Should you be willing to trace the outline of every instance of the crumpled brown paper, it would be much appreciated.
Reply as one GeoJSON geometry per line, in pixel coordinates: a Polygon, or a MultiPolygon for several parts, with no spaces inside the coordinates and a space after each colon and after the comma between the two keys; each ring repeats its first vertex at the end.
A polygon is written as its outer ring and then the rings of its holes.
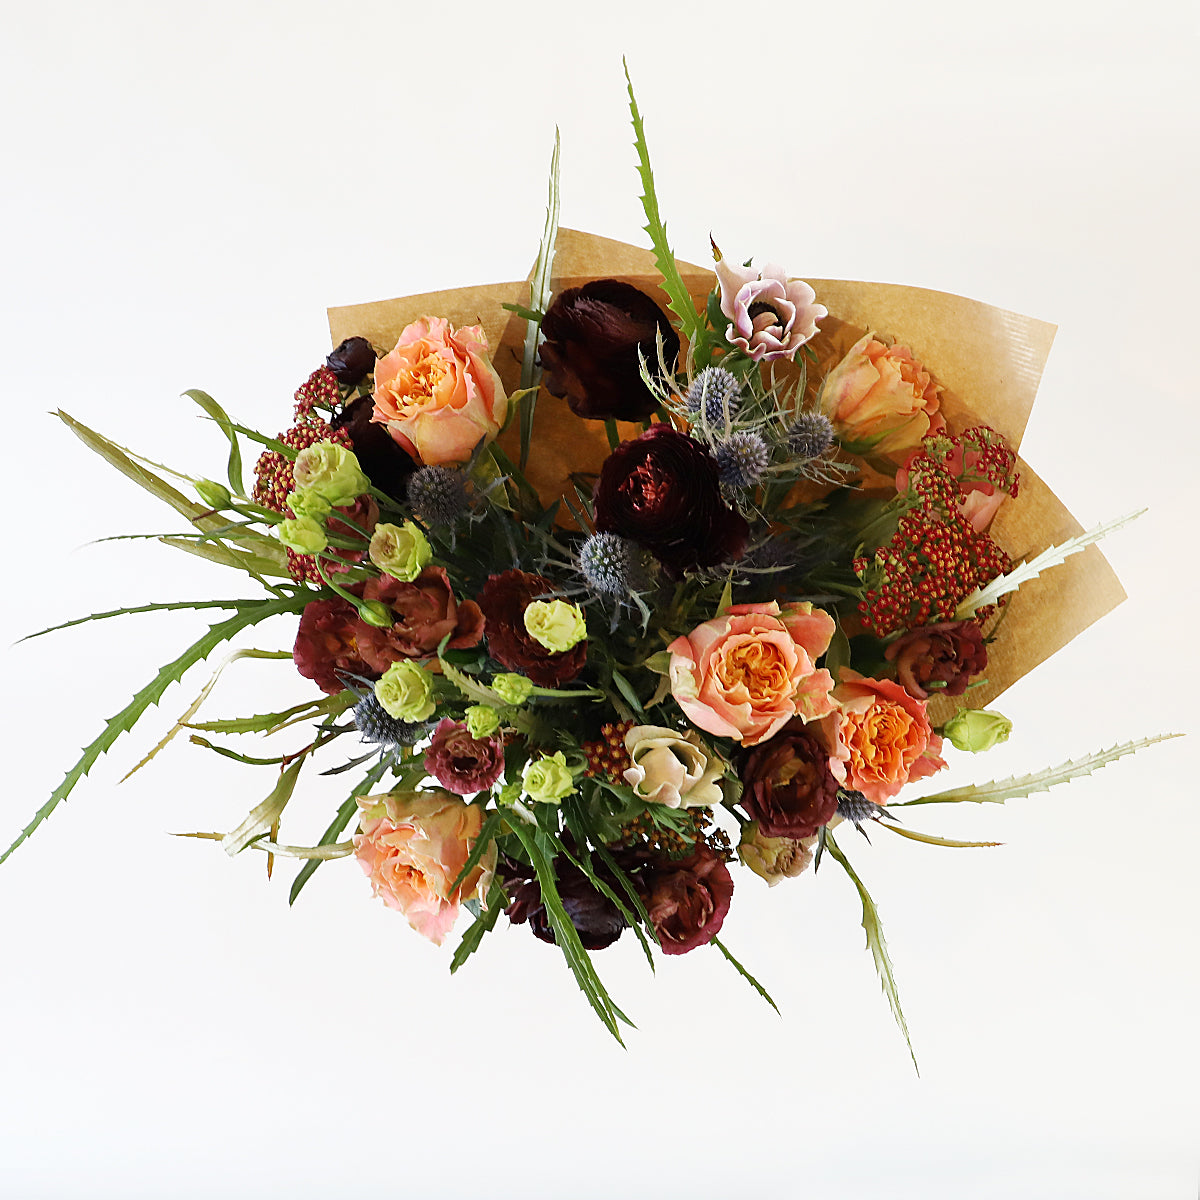
{"type": "MultiPolygon", "coordinates": [[[[868,329],[907,345],[944,387],[942,410],[953,431],[984,422],[1000,432],[1018,450],[1055,331],[1052,325],[958,296],[900,285],[809,279],[829,313],[811,344],[824,372],[868,329]]],[[[958,704],[934,697],[929,710],[934,724],[944,721],[961,702],[981,708],[1124,599],[1123,587],[1094,545],[1025,585],[1011,597],[990,651],[985,683],[970,690],[958,704]]],[[[366,337],[378,349],[390,349],[405,326],[420,316],[445,316],[454,326],[480,324],[487,335],[495,365],[509,393],[518,387],[526,323],[501,305],[528,303],[528,282],[518,280],[329,309],[332,344],[354,335],[366,337]]],[[[569,473],[596,474],[609,450],[602,423],[580,421],[562,401],[543,392],[539,395],[527,478],[541,493],[558,495],[569,473]]],[[[552,281],[554,292],[601,277],[618,277],[651,294],[667,308],[650,251],[573,230],[559,229],[552,281]]],[[[1030,465],[1021,460],[1019,498],[1002,506],[990,532],[1016,562],[1083,531],[1030,465]]],[[[693,298],[702,304],[715,283],[712,271],[680,262],[680,272],[693,298]]],[[[500,443],[515,460],[518,438],[514,421],[500,443]]],[[[641,426],[619,424],[623,438],[636,436],[641,426]]]]}

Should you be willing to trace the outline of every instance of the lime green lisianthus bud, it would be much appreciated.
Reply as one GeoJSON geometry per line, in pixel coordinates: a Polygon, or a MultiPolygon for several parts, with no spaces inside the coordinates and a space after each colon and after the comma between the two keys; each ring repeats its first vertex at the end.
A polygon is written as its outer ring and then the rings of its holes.
{"type": "Polygon", "coordinates": [[[206,479],[196,481],[195,489],[199,498],[213,510],[222,510],[230,506],[232,502],[232,495],[226,487],[214,481],[206,479]]]}
{"type": "Polygon", "coordinates": [[[585,619],[578,606],[561,600],[544,601],[535,599],[526,607],[523,618],[526,631],[545,648],[555,653],[563,652],[572,648],[587,636],[585,619]]]}
{"type": "Polygon", "coordinates": [[[284,545],[303,555],[316,555],[326,547],[327,541],[324,527],[310,517],[304,516],[291,520],[285,519],[275,526],[276,535],[284,545]]]}
{"type": "Polygon", "coordinates": [[[307,517],[323,522],[331,509],[330,503],[317,491],[304,489],[295,489],[287,495],[286,503],[296,517],[307,517]]]}
{"type": "Polygon", "coordinates": [[[365,623],[378,628],[390,628],[395,622],[395,617],[391,609],[385,604],[379,601],[364,601],[358,605],[358,615],[365,623]]]}
{"type": "Polygon", "coordinates": [[[1012,728],[1012,722],[1000,713],[989,710],[960,709],[944,726],[943,734],[957,749],[974,753],[988,750],[1007,740],[1012,728]]]}
{"type": "Polygon", "coordinates": [[[383,572],[402,582],[413,582],[432,559],[432,549],[422,530],[414,522],[406,521],[402,526],[386,523],[377,524],[369,544],[370,561],[383,572]]]}
{"type": "Polygon", "coordinates": [[[543,756],[526,764],[522,772],[523,791],[534,801],[545,803],[557,803],[577,790],[571,772],[567,766],[564,753],[560,751],[548,756],[543,756]]]}
{"type": "Polygon", "coordinates": [[[493,679],[491,685],[492,690],[496,692],[507,705],[517,706],[524,704],[532,692],[533,684],[527,677],[514,673],[499,673],[493,679]]]}
{"type": "Polygon", "coordinates": [[[485,705],[474,705],[467,708],[465,714],[465,722],[471,737],[480,740],[490,737],[499,727],[500,721],[495,709],[485,705]]]}
{"type": "Polygon", "coordinates": [[[408,722],[418,722],[428,719],[435,710],[432,677],[415,662],[406,659],[393,662],[382,677],[374,685],[375,695],[386,712],[396,719],[408,722]]]}
{"type": "Polygon", "coordinates": [[[511,805],[519,801],[522,791],[522,784],[517,781],[512,781],[504,784],[496,794],[497,802],[504,805],[511,805]]]}
{"type": "Polygon", "coordinates": [[[353,451],[330,440],[322,440],[300,451],[295,460],[293,474],[296,490],[316,492],[333,507],[351,505],[359,495],[367,491],[370,485],[353,451]]]}

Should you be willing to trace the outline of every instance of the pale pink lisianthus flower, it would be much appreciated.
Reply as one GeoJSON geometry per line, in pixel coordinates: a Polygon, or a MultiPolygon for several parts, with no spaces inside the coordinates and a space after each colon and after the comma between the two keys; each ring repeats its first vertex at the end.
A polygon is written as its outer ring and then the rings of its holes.
{"type": "Polygon", "coordinates": [[[354,854],[370,880],[375,894],[389,907],[404,914],[412,928],[439,946],[456,920],[462,900],[485,899],[494,872],[497,854],[494,841],[457,890],[451,887],[465,864],[483,824],[482,808],[464,803],[460,798],[441,791],[400,791],[358,798],[361,831],[353,836],[354,854]]]}
{"type": "Polygon", "coordinates": [[[487,339],[480,325],[452,329],[448,319],[424,316],[403,329],[394,349],[376,364],[373,421],[385,425],[392,438],[417,461],[428,466],[466,463],[478,441],[496,439],[507,414],[507,397],[499,377],[489,359],[487,339]]]}
{"type": "Polygon", "coordinates": [[[832,616],[808,602],[780,606],[774,602],[737,605],[670,643],[670,690],[687,718],[700,729],[751,746],[768,739],[795,716],[806,722],[831,713],[835,707],[830,695],[834,680],[828,671],[813,664],[827,649],[835,628],[832,616]]]}
{"type": "Polygon", "coordinates": [[[768,263],[761,271],[732,264],[726,259],[718,256],[715,267],[720,287],[721,312],[731,321],[726,332],[727,341],[757,362],[793,357],[798,349],[817,333],[816,322],[827,315],[827,309],[816,301],[815,291],[801,280],[789,280],[781,267],[768,263]]]}

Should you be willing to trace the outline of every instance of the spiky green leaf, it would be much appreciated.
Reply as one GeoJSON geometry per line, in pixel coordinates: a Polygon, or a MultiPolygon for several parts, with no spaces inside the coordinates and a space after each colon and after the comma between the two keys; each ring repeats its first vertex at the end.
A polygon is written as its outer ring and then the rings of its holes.
{"type": "Polygon", "coordinates": [[[777,1013],[781,1015],[779,1008],[766,990],[745,968],[731,953],[717,937],[712,937],[711,942],[734,968],[777,1013]]]}
{"type": "Polygon", "coordinates": [[[353,706],[356,696],[347,690],[337,694],[309,700],[285,710],[251,716],[190,723],[183,723],[186,728],[209,733],[226,733],[275,732],[296,721],[337,714],[353,706]]]}
{"type": "Polygon", "coordinates": [[[452,958],[449,973],[454,974],[479,947],[485,934],[493,929],[505,903],[504,892],[498,883],[493,883],[487,898],[487,907],[481,911],[463,936],[452,958]]]}
{"type": "Polygon", "coordinates": [[[156,611],[215,608],[228,610],[237,609],[243,605],[256,604],[258,600],[207,600],[196,601],[162,602],[133,607],[123,608],[76,618],[52,627],[27,635],[18,641],[24,641],[43,636],[47,634],[92,621],[156,611]]]}
{"type": "Polygon", "coordinates": [[[298,777],[306,759],[302,755],[281,773],[275,787],[265,800],[253,809],[236,829],[226,834],[222,839],[222,846],[230,857],[238,854],[251,842],[265,833],[275,825],[293,794],[298,777]]]}

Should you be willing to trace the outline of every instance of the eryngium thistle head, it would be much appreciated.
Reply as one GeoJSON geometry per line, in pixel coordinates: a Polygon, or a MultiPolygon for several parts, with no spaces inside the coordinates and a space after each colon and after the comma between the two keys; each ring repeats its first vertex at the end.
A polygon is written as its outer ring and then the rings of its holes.
{"type": "Polygon", "coordinates": [[[623,597],[634,591],[641,590],[650,584],[649,560],[646,552],[631,540],[614,533],[599,533],[588,538],[579,551],[579,569],[590,589],[598,593],[623,597]]]}
{"type": "Polygon", "coordinates": [[[386,748],[413,745],[428,734],[432,724],[425,722],[410,723],[399,720],[389,715],[371,690],[361,694],[361,698],[352,710],[352,717],[363,741],[378,744],[386,748]]]}
{"type": "Polygon", "coordinates": [[[769,449],[760,435],[749,431],[740,431],[732,434],[729,439],[716,449],[715,455],[721,483],[732,487],[749,487],[757,483],[767,469],[769,462],[769,449]]]}
{"type": "Polygon", "coordinates": [[[470,504],[466,478],[461,471],[443,466],[426,466],[417,470],[409,479],[407,489],[408,500],[417,518],[429,526],[450,526],[466,512],[470,504]]]}
{"type": "Polygon", "coordinates": [[[884,808],[869,799],[861,792],[853,789],[839,788],[837,795],[837,815],[859,827],[864,821],[877,818],[884,808]]]}
{"type": "Polygon", "coordinates": [[[803,459],[812,459],[820,457],[830,449],[834,442],[834,433],[832,425],[828,418],[820,413],[808,413],[801,416],[788,432],[787,439],[788,448],[797,457],[803,459]]]}
{"type": "Polygon", "coordinates": [[[729,417],[735,414],[740,403],[741,385],[733,373],[722,367],[707,367],[696,375],[685,396],[686,406],[689,412],[702,413],[704,421],[711,426],[723,427],[729,417]]]}

